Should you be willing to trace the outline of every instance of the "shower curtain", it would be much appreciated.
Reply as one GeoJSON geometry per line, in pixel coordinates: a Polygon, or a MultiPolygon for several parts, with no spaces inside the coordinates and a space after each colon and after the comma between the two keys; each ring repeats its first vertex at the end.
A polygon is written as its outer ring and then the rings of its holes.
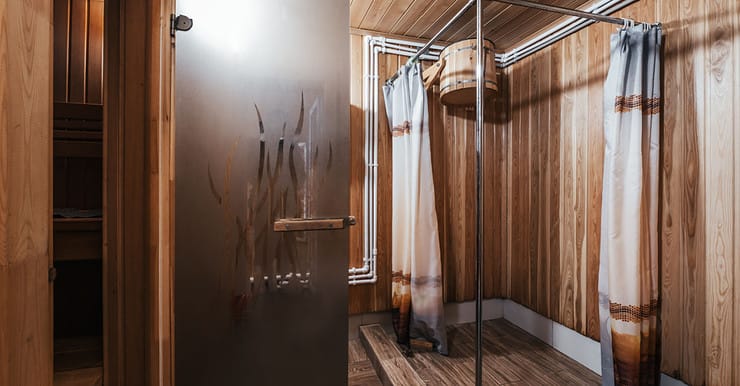
{"type": "Polygon", "coordinates": [[[393,324],[399,343],[408,347],[412,338],[422,338],[432,342],[438,353],[447,354],[447,347],[443,303],[440,251],[431,161],[427,98],[421,75],[420,65],[402,67],[397,78],[394,82],[383,87],[386,111],[392,136],[393,169],[392,190],[392,306],[393,324]]]}
{"type": "Polygon", "coordinates": [[[604,90],[604,130],[606,142],[604,168],[599,277],[599,305],[601,329],[602,377],[604,385],[653,385],[659,382],[659,346],[658,311],[659,307],[658,266],[658,204],[660,96],[660,56],[662,32],[660,27],[640,25],[622,29],[611,36],[611,63],[604,90]]]}

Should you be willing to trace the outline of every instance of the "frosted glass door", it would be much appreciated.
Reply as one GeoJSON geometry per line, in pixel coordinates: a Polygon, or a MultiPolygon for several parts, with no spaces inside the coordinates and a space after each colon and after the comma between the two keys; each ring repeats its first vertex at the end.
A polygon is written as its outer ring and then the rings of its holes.
{"type": "Polygon", "coordinates": [[[195,26],[189,31],[176,33],[176,162],[175,373],[177,385],[330,385],[347,383],[347,269],[348,231],[274,232],[273,221],[286,218],[341,218],[349,215],[348,182],[349,65],[348,6],[347,0],[281,0],[259,1],[231,0],[177,0],[178,13],[192,17],[195,26]]]}

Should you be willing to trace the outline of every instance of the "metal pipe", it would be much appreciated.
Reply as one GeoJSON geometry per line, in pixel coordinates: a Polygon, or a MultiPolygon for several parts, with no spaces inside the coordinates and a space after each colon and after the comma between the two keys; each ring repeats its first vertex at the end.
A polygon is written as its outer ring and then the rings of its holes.
{"type": "MultiPolygon", "coordinates": [[[[469,0],[447,23],[426,44],[413,56],[409,59],[406,65],[415,62],[418,58],[429,50],[435,42],[439,39],[441,35],[449,29],[465,12],[472,7],[476,0],[469,0]]],[[[392,82],[399,77],[398,73],[397,73],[387,80],[388,83],[392,82]]]]}
{"type": "MultiPolygon", "coordinates": [[[[350,285],[368,284],[377,282],[377,178],[378,114],[378,53],[388,53],[411,57],[417,55],[417,50],[425,44],[387,38],[365,36],[363,42],[363,89],[362,108],[364,112],[365,156],[366,172],[363,193],[363,205],[365,216],[363,216],[363,247],[364,252],[363,265],[359,267],[349,267],[348,272],[348,281],[350,285]]],[[[418,58],[429,60],[438,60],[439,51],[445,47],[434,45],[418,58]]]]}
{"type": "Polygon", "coordinates": [[[477,293],[476,298],[476,386],[482,386],[482,363],[483,359],[482,350],[482,330],[483,270],[482,252],[483,248],[482,228],[483,222],[483,206],[482,159],[484,114],[485,104],[484,95],[485,79],[484,40],[482,28],[483,9],[482,0],[477,0],[476,15],[476,117],[475,133],[476,145],[476,200],[477,204],[476,217],[477,222],[476,233],[476,276],[475,280],[477,293]]]}
{"type": "Polygon", "coordinates": [[[550,5],[524,0],[491,0],[501,3],[543,10],[545,11],[569,15],[613,24],[622,25],[631,20],[601,15],[594,13],[573,9],[550,5]]]}
{"type": "MultiPolygon", "coordinates": [[[[526,42],[504,53],[495,55],[499,67],[504,68],[528,56],[533,54],[546,47],[596,22],[595,20],[582,19],[576,17],[572,17],[526,42]]],[[[638,1],[639,0],[603,0],[598,3],[586,9],[587,12],[602,14],[610,14],[620,10],[638,1]]]]}

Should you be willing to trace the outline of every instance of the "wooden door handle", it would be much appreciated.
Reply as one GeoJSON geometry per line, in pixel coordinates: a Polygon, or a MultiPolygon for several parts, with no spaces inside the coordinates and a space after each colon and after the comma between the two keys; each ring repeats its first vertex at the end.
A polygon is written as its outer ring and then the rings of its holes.
{"type": "Polygon", "coordinates": [[[274,222],[273,230],[277,232],[316,231],[323,230],[340,230],[356,224],[356,220],[354,216],[346,216],[348,217],[334,218],[299,218],[279,219],[274,222]]]}

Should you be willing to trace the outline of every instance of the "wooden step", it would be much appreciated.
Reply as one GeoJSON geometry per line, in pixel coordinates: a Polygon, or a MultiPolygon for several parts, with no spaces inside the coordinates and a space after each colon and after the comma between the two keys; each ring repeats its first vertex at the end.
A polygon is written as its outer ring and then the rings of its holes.
{"type": "Polygon", "coordinates": [[[372,363],[367,355],[362,343],[359,338],[348,341],[348,386],[382,386],[382,385],[372,363]]]}
{"type": "Polygon", "coordinates": [[[409,363],[393,341],[387,335],[380,325],[374,324],[372,325],[360,326],[360,338],[375,369],[384,386],[403,385],[407,385],[412,386],[425,384],[409,363]]]}

